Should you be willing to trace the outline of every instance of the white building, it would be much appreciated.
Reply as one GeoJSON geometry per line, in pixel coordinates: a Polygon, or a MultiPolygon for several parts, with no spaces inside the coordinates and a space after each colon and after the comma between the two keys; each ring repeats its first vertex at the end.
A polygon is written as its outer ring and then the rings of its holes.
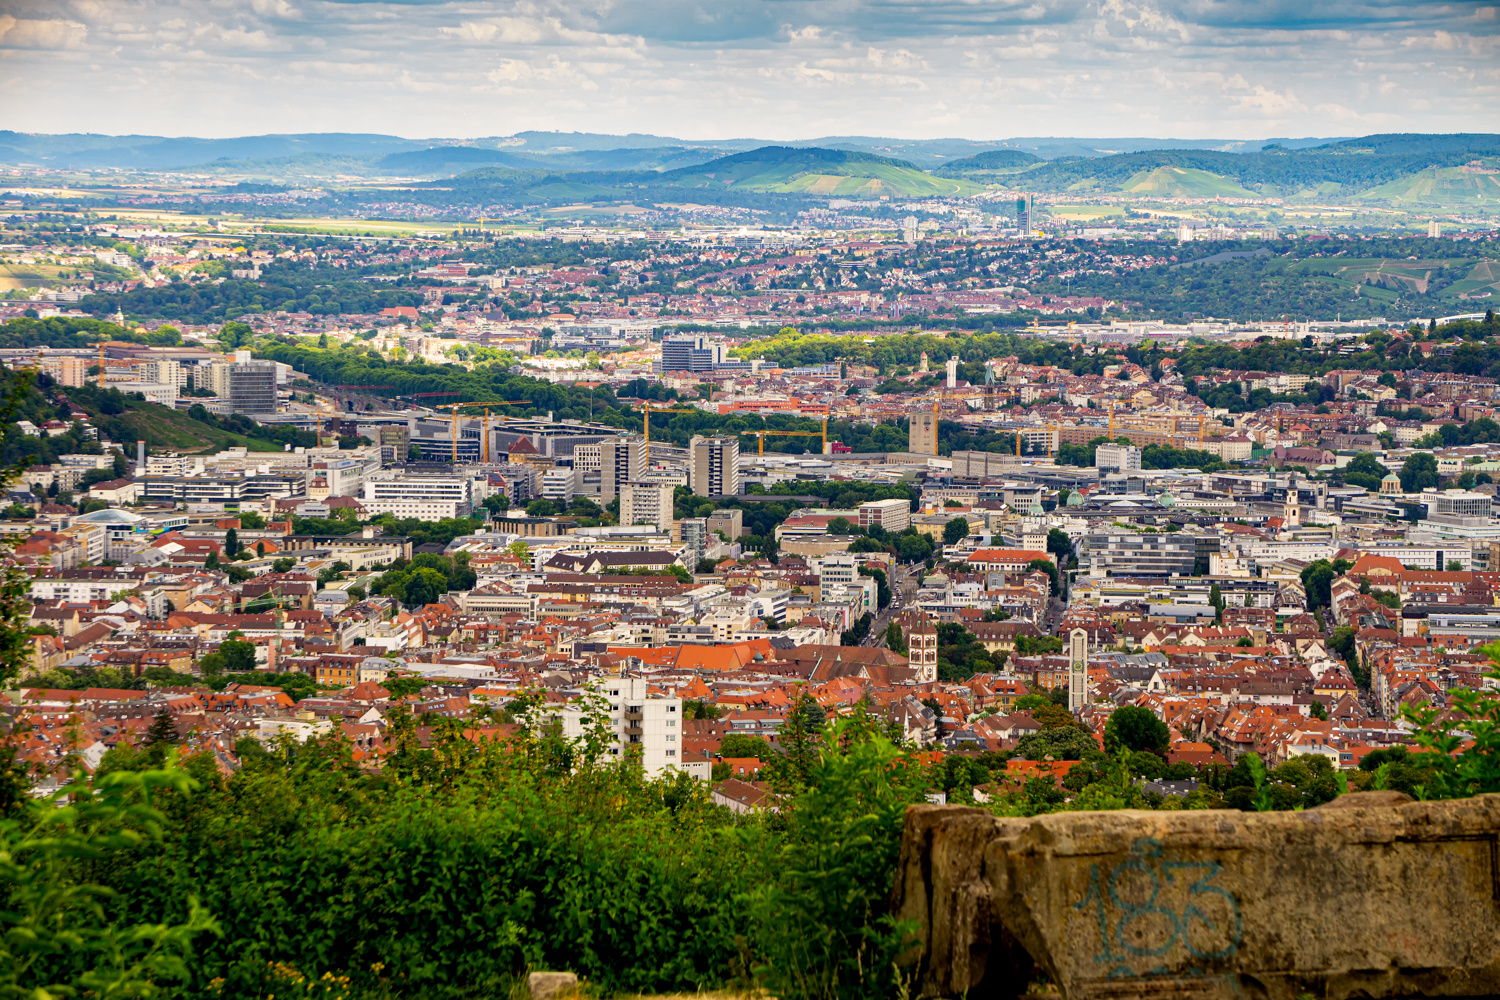
{"type": "Polygon", "coordinates": [[[1123,445],[1110,443],[1097,446],[1095,454],[1095,465],[1100,471],[1129,472],[1142,471],[1142,449],[1133,445],[1123,445]]]}
{"type": "MultiPolygon", "coordinates": [[[[640,763],[646,774],[655,776],[671,770],[684,770],[704,780],[710,777],[710,764],[706,761],[690,765],[684,761],[682,744],[683,718],[681,699],[651,692],[645,679],[636,677],[606,678],[598,680],[599,689],[593,693],[608,704],[608,727],[613,738],[606,748],[606,755],[615,761],[638,752],[640,763]]],[[[572,705],[562,711],[563,736],[576,739],[585,736],[584,705],[572,705]]]]}
{"type": "Polygon", "coordinates": [[[671,531],[674,506],[674,487],[669,483],[625,482],[619,486],[619,525],[653,525],[666,534],[671,531]]]}
{"type": "Polygon", "coordinates": [[[896,533],[902,531],[910,525],[910,503],[903,499],[875,500],[861,504],[858,509],[860,527],[867,529],[874,525],[880,525],[889,533],[896,533]]]}
{"type": "Polygon", "coordinates": [[[371,515],[390,513],[400,518],[412,517],[434,521],[446,518],[467,517],[472,511],[471,481],[465,478],[450,476],[419,476],[405,475],[400,478],[368,480],[364,483],[364,494],[360,501],[371,515]]]}
{"type": "Polygon", "coordinates": [[[565,509],[570,506],[577,489],[578,474],[573,469],[560,467],[546,471],[541,478],[541,497],[550,501],[560,509],[565,509]]]}

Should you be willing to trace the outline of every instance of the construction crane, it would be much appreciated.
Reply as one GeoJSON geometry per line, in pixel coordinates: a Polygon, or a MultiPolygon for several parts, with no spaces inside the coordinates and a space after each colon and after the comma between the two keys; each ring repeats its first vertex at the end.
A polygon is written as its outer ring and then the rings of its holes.
{"type": "Polygon", "coordinates": [[[650,438],[650,432],[649,421],[651,413],[704,413],[700,409],[692,408],[651,407],[647,405],[642,407],[644,418],[644,433],[645,443],[649,448],[650,438]]]}
{"type": "Polygon", "coordinates": [[[777,437],[782,436],[798,436],[821,437],[823,448],[822,453],[827,454],[826,418],[823,430],[819,432],[806,431],[808,432],[767,430],[743,431],[739,434],[758,436],[759,455],[764,455],[764,441],[767,436],[777,437]]]}
{"type": "Polygon", "coordinates": [[[448,408],[451,413],[452,463],[457,465],[457,457],[459,409],[465,407],[485,407],[483,450],[483,461],[488,464],[489,427],[489,407],[512,405],[536,405],[528,399],[519,401],[475,401],[460,403],[434,405],[433,409],[448,408]]]}
{"type": "Polygon", "coordinates": [[[432,392],[411,394],[409,398],[415,399],[447,396],[456,395],[461,395],[462,391],[443,391],[441,392],[432,392]]]}

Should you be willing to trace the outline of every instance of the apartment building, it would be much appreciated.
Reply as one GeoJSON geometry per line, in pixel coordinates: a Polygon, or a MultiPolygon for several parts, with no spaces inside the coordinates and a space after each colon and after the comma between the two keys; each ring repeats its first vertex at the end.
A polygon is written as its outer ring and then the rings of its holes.
{"type": "MultiPolygon", "coordinates": [[[[605,439],[590,447],[598,449],[599,463],[597,467],[600,477],[600,504],[607,504],[619,494],[622,485],[627,482],[639,482],[644,479],[649,463],[648,447],[643,437],[635,435],[624,435],[605,439]]],[[[587,446],[580,445],[575,450],[575,464],[578,451],[587,446]]]]}
{"type": "Polygon", "coordinates": [[[630,525],[652,525],[664,533],[670,533],[673,519],[674,500],[674,488],[670,483],[627,482],[620,484],[619,499],[619,524],[623,526],[630,525]]]}
{"type": "MultiPolygon", "coordinates": [[[[602,678],[596,695],[608,704],[607,725],[613,738],[605,750],[608,756],[616,760],[638,754],[640,763],[646,774],[655,776],[671,770],[687,770],[696,777],[709,778],[710,764],[706,761],[690,763],[683,759],[683,717],[681,699],[650,691],[647,680],[639,677],[602,678]]],[[[585,705],[575,704],[564,709],[561,717],[564,737],[577,739],[585,735],[585,705]]]]}
{"type": "Polygon", "coordinates": [[[227,400],[233,412],[249,415],[276,413],[277,368],[274,362],[255,360],[237,360],[233,362],[209,366],[207,387],[218,396],[227,400]]]}
{"type": "Polygon", "coordinates": [[[729,496],[738,495],[740,488],[739,451],[738,439],[734,437],[716,437],[708,438],[694,437],[690,449],[691,457],[689,486],[695,494],[706,497],[729,496]]]}
{"type": "Polygon", "coordinates": [[[1133,445],[1111,444],[1100,444],[1095,450],[1095,465],[1101,473],[1110,472],[1137,472],[1142,470],[1142,449],[1133,445]]]}
{"type": "Polygon", "coordinates": [[[41,366],[43,372],[61,385],[71,387],[81,387],[85,385],[87,378],[88,361],[85,357],[56,355],[44,357],[41,366]]]}

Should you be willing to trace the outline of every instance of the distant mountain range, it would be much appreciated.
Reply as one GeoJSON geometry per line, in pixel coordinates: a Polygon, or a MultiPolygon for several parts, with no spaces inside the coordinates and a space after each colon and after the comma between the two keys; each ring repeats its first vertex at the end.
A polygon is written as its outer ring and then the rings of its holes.
{"type": "Polygon", "coordinates": [[[1276,141],[1022,138],[987,143],[969,140],[904,140],[849,136],[774,145],[751,139],[698,142],[648,135],[535,132],[463,142],[338,133],[209,139],[142,136],[46,135],[0,132],[0,163],[72,171],[110,166],[145,172],[209,173],[238,180],[325,184],[331,179],[396,179],[421,186],[434,204],[507,202],[528,204],[578,200],[669,200],[685,197],[740,204],[770,197],[923,197],[973,194],[988,188],[1079,194],[1133,194],[1145,197],[1326,198],[1424,210],[1461,208],[1500,214],[1500,134],[1396,134],[1330,140],[1306,139],[1276,141]]]}

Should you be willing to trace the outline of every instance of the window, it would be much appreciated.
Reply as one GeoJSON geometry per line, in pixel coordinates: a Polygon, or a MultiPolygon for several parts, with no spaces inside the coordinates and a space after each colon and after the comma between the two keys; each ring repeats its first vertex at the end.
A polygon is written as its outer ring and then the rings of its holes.
{"type": "Polygon", "coordinates": [[[675,749],[669,749],[665,751],[665,756],[670,757],[674,757],[678,754],[675,749]]]}
{"type": "Polygon", "coordinates": [[[675,734],[666,734],[665,738],[667,742],[675,742],[676,738],[675,734]]]}
{"type": "Polygon", "coordinates": [[[667,719],[666,723],[668,727],[674,727],[676,723],[676,719],[667,719]]]}
{"type": "Polygon", "coordinates": [[[674,713],[678,710],[676,705],[669,705],[666,710],[670,713],[674,713]]]}

